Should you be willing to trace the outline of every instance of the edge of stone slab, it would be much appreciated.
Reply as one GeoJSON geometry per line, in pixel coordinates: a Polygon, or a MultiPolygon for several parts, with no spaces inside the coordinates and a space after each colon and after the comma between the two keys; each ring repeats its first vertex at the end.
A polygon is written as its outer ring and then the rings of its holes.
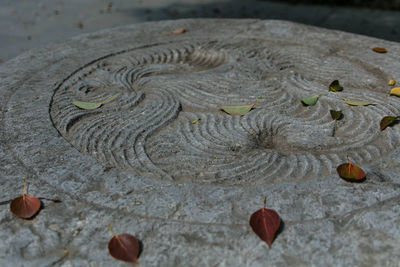
{"type": "Polygon", "coordinates": [[[25,67],[30,67],[32,64],[31,60],[40,59],[47,56],[49,52],[64,45],[66,49],[71,43],[79,41],[81,39],[93,39],[98,38],[99,35],[103,35],[115,31],[121,31],[134,29],[138,27],[146,29],[152,29],[146,26],[150,25],[154,28],[155,25],[161,28],[167,28],[173,26],[180,27],[184,26],[183,23],[192,24],[207,22],[231,22],[239,22],[241,25],[244,21],[250,24],[265,23],[277,23],[306,28],[317,32],[334,33],[341,35],[344,37],[355,37],[366,38],[373,41],[389,44],[400,44],[400,43],[365,35],[338,30],[331,29],[295,22],[285,20],[273,19],[264,20],[260,19],[225,19],[202,18],[198,19],[188,19],[166,20],[147,22],[142,22],[108,28],[87,33],[80,34],[73,37],[68,38],[63,41],[54,42],[42,47],[30,49],[11,59],[6,61],[0,65],[0,79],[5,75],[12,73],[14,67],[22,61],[25,67]]]}

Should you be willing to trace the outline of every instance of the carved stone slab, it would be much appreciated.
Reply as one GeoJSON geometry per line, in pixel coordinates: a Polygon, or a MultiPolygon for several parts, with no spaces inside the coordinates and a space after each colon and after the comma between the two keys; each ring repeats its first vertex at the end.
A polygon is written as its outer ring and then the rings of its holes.
{"type": "Polygon", "coordinates": [[[57,195],[64,202],[60,204],[49,204],[31,221],[23,221],[12,216],[5,207],[0,213],[2,241],[0,248],[1,263],[74,266],[114,265],[115,261],[107,253],[107,243],[110,237],[107,226],[111,224],[117,233],[128,232],[137,236],[144,245],[139,261],[144,266],[198,266],[202,265],[257,266],[317,265],[340,266],[395,266],[400,260],[400,209],[398,204],[400,200],[400,127],[396,125],[380,132],[379,120],[386,115],[400,115],[400,99],[389,95],[387,81],[393,77],[400,80],[400,44],[281,21],[237,20],[180,20],[138,24],[79,36],[65,43],[30,51],[0,67],[1,123],[1,198],[8,199],[20,194],[23,176],[29,181],[31,194],[51,197],[57,195]],[[254,235],[248,225],[250,214],[261,207],[265,195],[268,207],[278,211],[286,225],[270,250],[254,235]],[[359,184],[348,183],[337,176],[336,167],[348,157],[367,172],[366,182],[359,184]],[[337,78],[345,90],[339,94],[327,91],[314,106],[306,107],[301,104],[300,98],[318,94],[337,78]],[[247,105],[260,97],[260,101],[245,116],[230,116],[219,109],[223,105],[247,105]],[[74,106],[73,101],[101,102],[111,96],[115,97],[97,109],[84,110],[74,106]],[[331,109],[342,110],[344,115],[336,132],[329,113],[331,109]],[[350,107],[341,98],[369,100],[375,105],[350,107]],[[376,46],[387,47],[388,54],[377,54],[370,49],[376,46]],[[172,35],[172,31],[181,27],[188,28],[184,34],[172,35]]]}

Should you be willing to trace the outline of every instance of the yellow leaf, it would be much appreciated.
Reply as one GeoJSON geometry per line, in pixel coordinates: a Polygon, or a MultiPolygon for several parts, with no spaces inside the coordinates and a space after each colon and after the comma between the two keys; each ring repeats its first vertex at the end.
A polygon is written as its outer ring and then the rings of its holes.
{"type": "Polygon", "coordinates": [[[392,88],[390,92],[390,95],[400,96],[400,87],[394,87],[396,88],[392,88]]]}
{"type": "Polygon", "coordinates": [[[395,79],[391,78],[388,83],[389,86],[394,86],[396,83],[395,79]]]}

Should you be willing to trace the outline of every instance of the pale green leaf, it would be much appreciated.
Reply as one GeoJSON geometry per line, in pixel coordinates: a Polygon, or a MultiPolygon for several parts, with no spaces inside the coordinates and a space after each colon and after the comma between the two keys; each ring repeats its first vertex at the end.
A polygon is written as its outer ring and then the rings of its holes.
{"type": "Polygon", "coordinates": [[[72,104],[73,104],[79,108],[87,110],[97,109],[98,108],[109,101],[113,98],[117,96],[119,94],[116,94],[109,97],[102,101],[98,102],[93,102],[77,101],[73,101],[72,104]]]}
{"type": "Polygon", "coordinates": [[[315,105],[318,100],[318,96],[313,96],[311,97],[305,97],[301,99],[301,101],[304,105],[308,106],[315,105]]]}
{"type": "Polygon", "coordinates": [[[227,113],[231,115],[244,115],[248,113],[261,98],[260,96],[254,103],[247,105],[229,106],[220,106],[219,108],[227,113]]]}
{"type": "Polygon", "coordinates": [[[73,104],[79,108],[87,110],[90,110],[99,108],[103,103],[101,102],[89,102],[77,101],[73,101],[72,104],[73,104]]]}
{"type": "Polygon", "coordinates": [[[345,99],[345,103],[352,106],[365,106],[372,105],[375,104],[369,101],[355,100],[345,99]]]}

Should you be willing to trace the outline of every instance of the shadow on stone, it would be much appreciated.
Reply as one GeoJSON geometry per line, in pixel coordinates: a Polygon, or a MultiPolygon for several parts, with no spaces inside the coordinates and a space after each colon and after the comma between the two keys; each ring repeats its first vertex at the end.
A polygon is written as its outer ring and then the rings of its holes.
{"type": "Polygon", "coordinates": [[[399,41],[399,37],[395,22],[400,8],[400,1],[385,1],[385,4],[380,1],[348,1],[324,1],[320,0],[316,1],[304,0],[268,1],[264,0],[250,1],[231,0],[227,2],[199,3],[199,4],[175,3],[167,5],[161,8],[157,8],[149,9],[149,7],[124,9],[118,11],[122,13],[146,21],[191,18],[246,18],[286,20],[294,22],[300,23],[372,36],[394,41],[399,41]],[[375,20],[368,20],[369,15],[374,13],[375,20]],[[341,23],[337,23],[334,18],[340,17],[341,23]],[[389,11],[379,10],[383,8],[392,9],[389,11]],[[383,30],[376,30],[380,28],[383,30]]]}
{"type": "Polygon", "coordinates": [[[283,231],[285,227],[285,224],[283,220],[281,219],[279,227],[276,233],[275,237],[273,241],[275,241],[275,240],[283,231]]]}

